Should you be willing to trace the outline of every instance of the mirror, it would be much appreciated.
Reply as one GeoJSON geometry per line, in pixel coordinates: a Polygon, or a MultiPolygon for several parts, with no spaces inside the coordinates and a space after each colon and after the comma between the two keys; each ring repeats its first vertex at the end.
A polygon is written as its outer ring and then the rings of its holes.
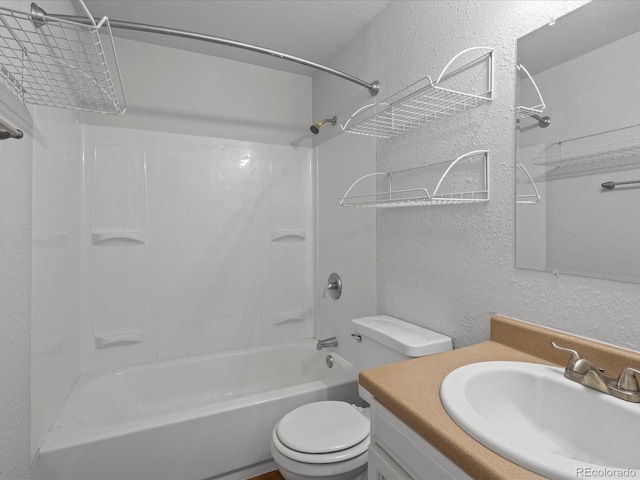
{"type": "Polygon", "coordinates": [[[640,22],[640,2],[609,0],[596,0],[518,39],[516,106],[516,267],[552,272],[556,274],[571,274],[640,283],[640,22]]]}

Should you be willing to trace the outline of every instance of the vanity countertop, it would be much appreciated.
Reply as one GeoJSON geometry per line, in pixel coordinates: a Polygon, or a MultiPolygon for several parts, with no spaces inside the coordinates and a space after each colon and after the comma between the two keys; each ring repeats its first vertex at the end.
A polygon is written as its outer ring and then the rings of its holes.
{"type": "Polygon", "coordinates": [[[358,382],[391,412],[475,479],[508,480],[515,479],[537,479],[544,478],[507,460],[488,449],[468,435],[448,416],[441,403],[439,393],[441,382],[448,373],[463,365],[486,361],[518,361],[565,366],[568,354],[552,349],[551,341],[576,350],[584,357],[606,370],[609,375],[616,376],[625,366],[640,368],[640,353],[579,337],[560,331],[523,322],[495,314],[491,319],[491,340],[474,345],[430,356],[422,357],[361,372],[358,382]]]}

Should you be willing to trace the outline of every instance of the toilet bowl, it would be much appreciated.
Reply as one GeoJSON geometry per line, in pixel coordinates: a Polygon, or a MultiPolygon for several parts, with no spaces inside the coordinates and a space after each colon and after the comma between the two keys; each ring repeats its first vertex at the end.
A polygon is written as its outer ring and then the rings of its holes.
{"type": "Polygon", "coordinates": [[[368,408],[362,408],[340,401],[322,401],[301,406],[284,416],[273,429],[271,447],[272,456],[282,475],[287,480],[311,480],[319,478],[335,480],[358,480],[366,478],[370,427],[368,408]]]}
{"type": "MultiPolygon", "coordinates": [[[[365,480],[367,476],[368,447],[370,442],[369,408],[361,408],[342,401],[322,401],[301,406],[285,415],[274,428],[272,433],[271,452],[274,460],[283,477],[288,480],[365,480]]],[[[451,338],[392,317],[382,315],[362,318],[352,320],[353,337],[356,341],[354,363],[359,371],[412,358],[452,350],[451,338]]],[[[370,403],[371,394],[359,387],[360,397],[370,403]]]]}

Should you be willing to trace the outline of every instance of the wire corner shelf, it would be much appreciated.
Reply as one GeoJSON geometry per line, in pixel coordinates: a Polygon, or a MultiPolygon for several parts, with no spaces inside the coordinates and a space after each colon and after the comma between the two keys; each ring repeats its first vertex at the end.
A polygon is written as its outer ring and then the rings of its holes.
{"type": "Polygon", "coordinates": [[[487,47],[473,47],[460,52],[449,61],[435,82],[429,75],[383,101],[366,105],[355,111],[345,123],[340,125],[343,132],[387,139],[477,106],[493,99],[494,49],[487,47]],[[484,59],[488,60],[488,73],[484,93],[471,93],[442,87],[439,83],[484,59]],[[448,73],[447,72],[456,59],[469,51],[485,50],[481,56],[466,63],[461,67],[448,73]]]}
{"type": "Polygon", "coordinates": [[[341,207],[360,207],[387,208],[417,206],[429,206],[478,203],[489,201],[489,150],[477,150],[466,153],[454,160],[389,172],[376,172],[362,176],[349,187],[343,197],[338,199],[341,207]],[[432,193],[425,187],[418,187],[394,190],[392,186],[392,177],[396,175],[437,166],[445,167],[444,173],[440,176],[432,193]],[[446,179],[467,159],[481,159],[481,169],[478,173],[481,178],[477,179],[477,188],[459,191],[455,189],[446,193],[442,191],[447,183],[446,179]],[[381,176],[386,179],[385,190],[372,193],[358,194],[351,194],[364,179],[381,176]]]}
{"type": "Polygon", "coordinates": [[[516,105],[516,119],[518,119],[541,114],[546,107],[543,98],[539,89],[536,83],[531,75],[528,71],[521,63],[515,65],[518,71],[523,71],[531,83],[535,90],[537,94],[539,101],[538,105],[532,106],[528,106],[516,105]]]}
{"type": "Polygon", "coordinates": [[[520,163],[516,164],[516,168],[521,169],[525,174],[528,180],[529,185],[531,185],[533,193],[524,194],[522,193],[520,194],[516,193],[516,205],[528,205],[526,206],[534,205],[540,202],[541,197],[537,188],[534,181],[529,172],[523,164],[520,163]]]}
{"type": "Polygon", "coordinates": [[[0,7],[0,79],[22,103],[115,115],[122,115],[126,109],[126,100],[108,17],[104,17],[96,24],[87,25],[36,13],[27,13],[0,7]],[[111,62],[114,68],[109,68],[111,62]]]}

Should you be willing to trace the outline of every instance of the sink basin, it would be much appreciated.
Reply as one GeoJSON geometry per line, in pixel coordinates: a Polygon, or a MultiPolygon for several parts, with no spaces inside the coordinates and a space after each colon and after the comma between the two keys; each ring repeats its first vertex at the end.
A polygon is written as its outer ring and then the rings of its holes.
{"type": "Polygon", "coordinates": [[[442,382],[440,392],[442,402],[449,416],[469,435],[488,448],[509,460],[540,475],[554,479],[599,478],[640,478],[640,405],[624,401],[588,388],[565,378],[563,369],[539,364],[516,362],[495,361],[470,364],[452,371],[442,382]]]}

